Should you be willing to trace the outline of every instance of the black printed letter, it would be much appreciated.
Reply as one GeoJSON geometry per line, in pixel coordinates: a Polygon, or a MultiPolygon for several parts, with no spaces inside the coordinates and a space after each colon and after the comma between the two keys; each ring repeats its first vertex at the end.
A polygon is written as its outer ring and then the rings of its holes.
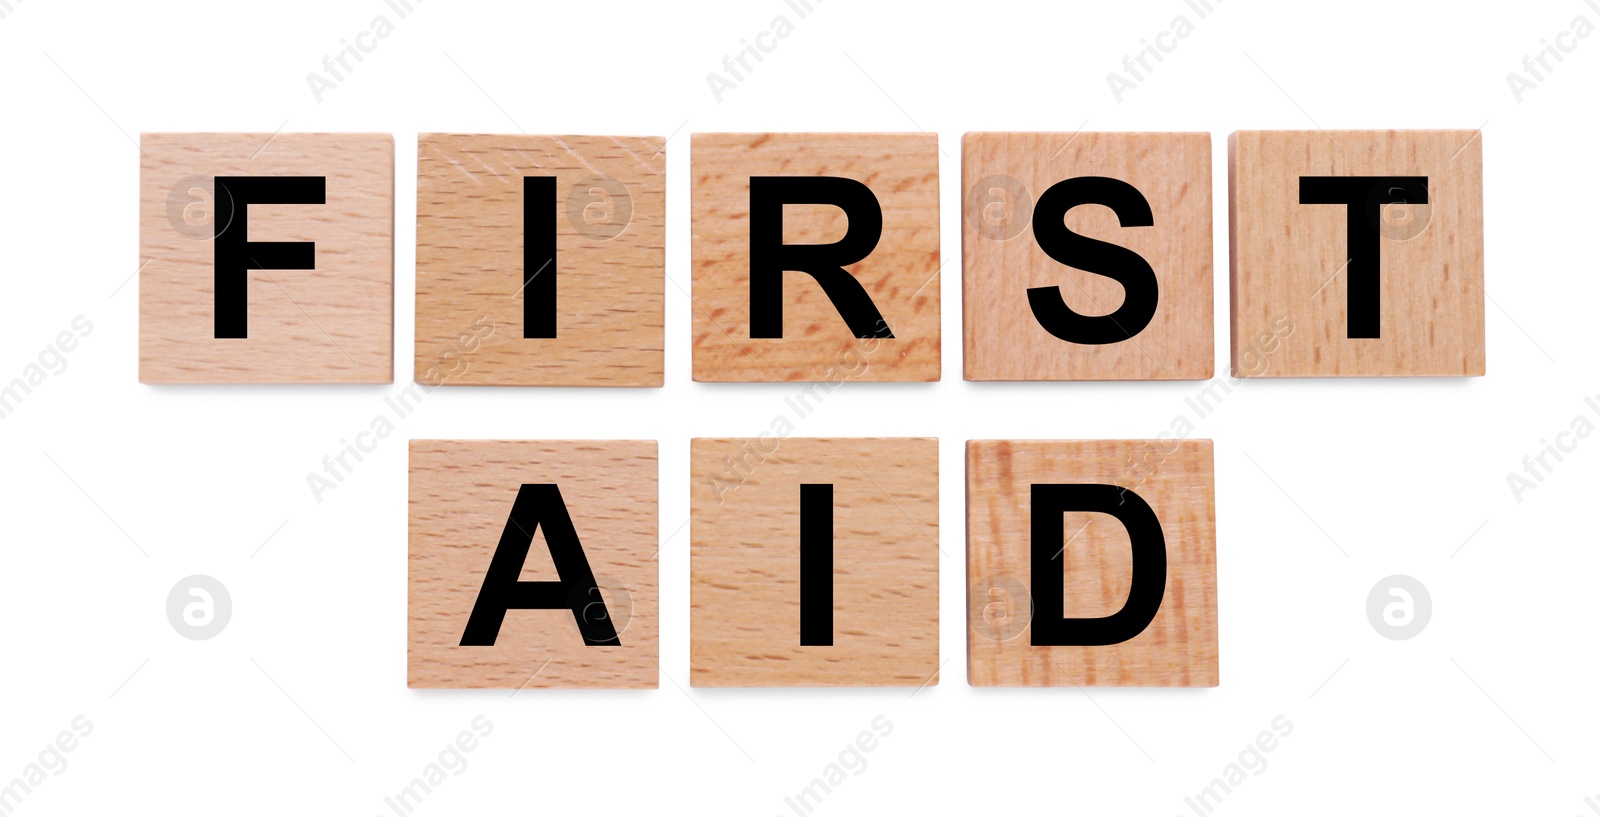
{"type": "Polygon", "coordinates": [[[524,177],[523,205],[524,223],[523,282],[522,289],[525,339],[548,339],[557,337],[556,324],[557,279],[556,272],[556,176],[524,177]]]}
{"type": "Polygon", "coordinates": [[[1035,646],[1104,646],[1128,641],[1140,634],[1153,621],[1163,600],[1167,576],[1167,551],[1160,523],[1149,505],[1132,491],[1118,486],[1102,484],[1033,484],[1031,492],[1031,578],[1034,616],[1031,626],[1031,643],[1035,646]],[[1117,519],[1127,530],[1132,550],[1132,576],[1128,599],[1121,610],[1104,618],[1063,618],[1065,573],[1064,544],[1064,514],[1071,512],[1105,513],[1117,519]]]}
{"type": "Polygon", "coordinates": [[[1035,240],[1046,254],[1059,263],[1108,277],[1121,284],[1125,292],[1122,304],[1110,314],[1092,317],[1081,315],[1067,306],[1058,286],[1029,288],[1027,295],[1034,316],[1051,335],[1072,343],[1100,345],[1125,341],[1142,331],[1154,317],[1159,297],[1156,274],[1143,258],[1130,249],[1076,234],[1065,226],[1064,217],[1072,208],[1086,204],[1104,204],[1116,214],[1122,227],[1153,227],[1153,214],[1147,201],[1139,191],[1127,182],[1105,177],[1076,177],[1056,183],[1041,195],[1034,210],[1032,222],[1035,240]]]}
{"type": "Polygon", "coordinates": [[[1321,177],[1301,176],[1300,181],[1300,204],[1341,204],[1347,207],[1347,337],[1352,338],[1380,338],[1380,228],[1383,206],[1404,203],[1421,205],[1428,203],[1427,177],[1391,177],[1369,176],[1321,177]]]}
{"type": "Polygon", "coordinates": [[[586,646],[620,646],[619,640],[559,490],[556,484],[523,484],[520,489],[462,637],[461,646],[493,646],[506,613],[510,609],[571,609],[586,646]],[[518,580],[531,546],[533,535],[541,524],[560,581],[522,582],[518,580]]]}
{"type": "Polygon", "coordinates": [[[326,204],[325,177],[215,177],[214,296],[214,338],[248,338],[248,273],[251,269],[274,270],[307,270],[315,268],[315,244],[310,242],[249,242],[248,237],[248,208],[250,204],[326,204]]]}
{"type": "Polygon", "coordinates": [[[832,646],[834,594],[833,577],[833,484],[808,484],[800,485],[800,642],[802,646],[832,646]]]}
{"type": "Polygon", "coordinates": [[[882,210],[873,192],[859,181],[838,177],[750,177],[750,329],[752,338],[783,338],[783,273],[790,270],[804,272],[814,277],[856,338],[891,338],[895,337],[863,286],[844,267],[864,259],[877,245],[883,230],[882,210]],[[849,219],[845,236],[833,244],[783,244],[783,208],[785,204],[821,204],[838,206],[849,219]]]}

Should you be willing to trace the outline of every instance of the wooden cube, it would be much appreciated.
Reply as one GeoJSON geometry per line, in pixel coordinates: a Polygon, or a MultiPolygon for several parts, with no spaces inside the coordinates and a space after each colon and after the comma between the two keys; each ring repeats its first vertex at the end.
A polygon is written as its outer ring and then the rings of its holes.
{"type": "Polygon", "coordinates": [[[654,688],[658,685],[657,448],[654,441],[573,441],[413,440],[410,446],[410,481],[408,686],[415,688],[654,688]]]}
{"type": "Polygon", "coordinates": [[[1211,145],[1209,133],[1000,133],[966,133],[962,158],[964,359],[966,380],[1207,380],[1214,372],[1211,145]],[[1089,242],[1104,242],[1122,250],[1097,247],[1089,242]]]}
{"type": "Polygon", "coordinates": [[[802,439],[771,436],[751,439],[694,439],[691,445],[691,685],[705,687],[923,686],[938,682],[938,447],[936,439],[886,438],[802,439]]]}
{"type": "Polygon", "coordinates": [[[969,682],[976,686],[1142,686],[1209,687],[1219,684],[1213,452],[1210,440],[1157,439],[1108,441],[970,441],[967,448],[969,682]]]}
{"type": "Polygon", "coordinates": [[[936,381],[940,375],[939,155],[935,136],[912,133],[760,133],[752,134],[694,134],[692,143],[693,373],[695,381],[936,381]]]}
{"type": "Polygon", "coordinates": [[[1235,377],[1418,376],[1481,376],[1485,370],[1484,287],[1481,135],[1469,130],[1416,131],[1240,131],[1229,137],[1232,291],[1232,369],[1235,377]]]}
{"type": "Polygon", "coordinates": [[[393,380],[393,140],[388,134],[148,133],[141,136],[140,223],[140,381],[146,383],[387,383],[393,380]]]}
{"type": "Polygon", "coordinates": [[[663,309],[665,225],[665,140],[659,137],[422,134],[418,142],[416,381],[430,385],[590,386],[662,386],[663,375],[663,309]]]}

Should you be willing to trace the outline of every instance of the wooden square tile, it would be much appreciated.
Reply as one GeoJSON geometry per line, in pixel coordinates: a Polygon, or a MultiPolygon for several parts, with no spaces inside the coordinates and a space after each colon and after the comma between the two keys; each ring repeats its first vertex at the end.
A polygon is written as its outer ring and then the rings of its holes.
{"type": "Polygon", "coordinates": [[[393,139],[388,134],[148,133],[141,137],[140,224],[140,381],[146,383],[388,383],[393,381],[393,139]]]}
{"type": "Polygon", "coordinates": [[[1145,686],[1210,687],[1219,685],[1213,453],[1211,441],[1159,439],[1090,441],[970,441],[967,447],[968,612],[969,682],[976,686],[1145,686]],[[1034,575],[1037,563],[1047,575],[1034,575]]]}
{"type": "Polygon", "coordinates": [[[1214,370],[1211,144],[1209,133],[1000,133],[968,133],[963,140],[963,267],[965,379],[972,380],[1189,380],[1210,378],[1214,370]]]}
{"type": "Polygon", "coordinates": [[[752,439],[693,439],[691,446],[691,685],[703,687],[917,686],[938,683],[938,444],[934,438],[788,438],[764,437],[752,439]]]}
{"type": "Polygon", "coordinates": [[[935,138],[921,133],[722,133],[692,135],[693,374],[695,381],[936,381],[940,375],[939,155],[935,138]],[[761,205],[752,220],[752,186],[761,205]]]}
{"type": "Polygon", "coordinates": [[[408,685],[413,688],[654,688],[658,685],[657,447],[654,441],[413,440],[410,446],[408,685]]]}
{"type": "Polygon", "coordinates": [[[415,379],[424,384],[539,386],[662,386],[663,377],[663,317],[665,221],[665,140],[659,137],[562,136],[422,134],[418,143],[418,214],[415,379]]]}
{"type": "Polygon", "coordinates": [[[1473,130],[1420,130],[1416,131],[1240,131],[1229,139],[1232,289],[1232,370],[1237,377],[1416,376],[1483,376],[1485,369],[1482,136],[1473,130]]]}

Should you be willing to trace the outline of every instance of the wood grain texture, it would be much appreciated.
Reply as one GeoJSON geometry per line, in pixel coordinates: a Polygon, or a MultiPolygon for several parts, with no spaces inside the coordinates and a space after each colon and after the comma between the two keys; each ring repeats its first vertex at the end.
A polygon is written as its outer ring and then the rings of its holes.
{"type": "MultiPolygon", "coordinates": [[[[658,686],[657,447],[654,441],[581,441],[413,440],[410,445],[408,686],[415,688],[651,688],[658,686]],[[569,610],[509,610],[493,646],[460,646],[461,638],[519,489],[522,484],[557,484],[620,640],[620,646],[586,646],[569,610]]],[[[541,529],[536,531],[521,577],[522,582],[559,580],[541,529]]]]}
{"type": "Polygon", "coordinates": [[[393,140],[388,134],[148,133],[141,136],[140,221],[140,381],[146,383],[388,383],[393,381],[393,140]],[[247,212],[249,241],[315,242],[315,270],[255,270],[248,275],[248,338],[215,338],[214,182],[216,176],[325,176],[325,205],[250,205],[247,212]]]}
{"type": "Polygon", "coordinates": [[[1471,130],[1410,131],[1240,131],[1229,138],[1232,370],[1237,377],[1414,376],[1482,376],[1485,371],[1484,288],[1481,134],[1471,130]],[[1347,207],[1299,204],[1300,176],[1392,175],[1428,177],[1429,204],[1385,206],[1380,215],[1380,338],[1349,338],[1347,322],[1347,207]]]}
{"type": "MultiPolygon", "coordinates": [[[[1209,687],[1219,685],[1213,452],[1211,441],[1159,439],[1090,441],[970,441],[967,447],[968,621],[968,680],[974,686],[1146,686],[1209,687]],[[1099,483],[1126,487],[1148,503],[1159,519],[1167,546],[1168,579],[1159,613],[1145,630],[1129,641],[1104,647],[1032,646],[1029,618],[1031,577],[1031,485],[1038,483],[1099,483]]],[[[1131,551],[1126,528],[1106,514],[1068,513],[1064,530],[1065,589],[1062,615],[1079,619],[1115,614],[1127,600],[1131,581],[1131,551]]]]}
{"type": "Polygon", "coordinates": [[[921,438],[756,439],[694,439],[691,448],[691,685],[700,687],[857,686],[915,686],[938,683],[938,440],[921,438]],[[834,485],[834,645],[800,646],[799,497],[802,482],[834,485]]]}
{"type": "MultiPolygon", "coordinates": [[[[722,133],[692,135],[693,376],[696,381],[836,381],[842,377],[870,381],[936,381],[940,375],[939,153],[934,137],[918,133],[722,133]],[[749,323],[749,177],[764,175],[831,176],[855,179],[872,189],[883,211],[883,235],[870,256],[845,268],[862,284],[896,337],[882,340],[856,339],[822,289],[804,272],[789,272],[784,275],[784,338],[752,338],[749,323]]],[[[836,206],[787,206],[784,215],[784,243],[833,243],[845,235],[848,220],[836,206]]]]}
{"type": "Polygon", "coordinates": [[[541,386],[662,386],[663,377],[665,205],[665,139],[658,137],[422,134],[418,143],[417,277],[415,378],[426,384],[541,386]],[[556,338],[524,338],[524,177],[555,176],[558,201],[555,211],[556,259],[536,273],[557,277],[556,338]]]}
{"type": "Polygon", "coordinates": [[[963,140],[963,294],[965,379],[972,380],[1189,380],[1210,378],[1214,370],[1211,156],[1209,133],[967,133],[963,140]],[[1110,177],[1130,184],[1143,194],[1154,216],[1151,227],[1121,227],[1119,216],[1106,206],[1080,206],[1068,211],[1064,222],[1076,234],[1128,248],[1143,257],[1155,271],[1159,295],[1156,312],[1149,325],[1129,340],[1103,345],[1069,343],[1049,333],[1032,313],[1026,291],[1035,287],[1058,287],[1063,301],[1076,313],[1088,316],[1108,315],[1124,302],[1123,286],[1108,277],[1064,265],[1047,256],[1035,240],[1031,224],[1034,201],[1057,182],[1083,176],[1110,177]]]}

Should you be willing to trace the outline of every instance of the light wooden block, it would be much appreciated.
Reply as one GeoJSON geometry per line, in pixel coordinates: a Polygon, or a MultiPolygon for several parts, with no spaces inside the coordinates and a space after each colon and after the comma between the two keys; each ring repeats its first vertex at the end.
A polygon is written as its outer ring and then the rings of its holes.
{"type": "Polygon", "coordinates": [[[1214,368],[1211,161],[1209,133],[999,133],[967,133],[963,141],[963,264],[965,379],[970,380],[1190,380],[1211,378],[1214,368]],[[1112,207],[1085,203],[1068,209],[1063,222],[1074,234],[1132,250],[1153,270],[1158,298],[1150,322],[1126,340],[1101,344],[1068,341],[1049,332],[1030,307],[1029,289],[1055,287],[1064,306],[1080,316],[1111,316],[1124,303],[1124,286],[1111,277],[1061,263],[1042,250],[1032,227],[1034,204],[1057,183],[1081,177],[1103,177],[1126,183],[1140,192],[1152,215],[1151,226],[1125,226],[1112,207]]]}
{"type": "MultiPolygon", "coordinates": [[[[410,446],[409,589],[408,686],[415,688],[655,688],[658,684],[657,445],[652,441],[561,441],[413,440],[410,446]],[[506,612],[492,646],[461,645],[488,571],[523,485],[556,484],[596,585],[583,598],[597,597],[605,608],[586,607],[587,615],[611,622],[617,643],[586,645],[572,609],[512,609],[506,612]]],[[[544,524],[532,530],[512,530],[532,540],[518,582],[554,582],[567,577],[556,569],[544,524]]]]}
{"type": "Polygon", "coordinates": [[[1131,686],[1208,687],[1219,685],[1213,453],[1211,441],[1159,439],[1091,441],[970,441],[967,447],[968,621],[969,681],[974,686],[1131,686]],[[1064,512],[1060,570],[1036,579],[1032,574],[1032,489],[1035,484],[1096,484],[1124,487],[1146,503],[1159,521],[1167,552],[1165,591],[1153,621],[1133,639],[1105,646],[1033,646],[1034,611],[1032,600],[1035,581],[1064,582],[1063,609],[1049,612],[1069,618],[1103,618],[1123,609],[1133,580],[1130,535],[1121,522],[1106,513],[1064,512]]]}
{"type": "Polygon", "coordinates": [[[1232,371],[1237,377],[1416,376],[1482,376],[1485,370],[1482,137],[1472,129],[1405,131],[1240,131],[1229,137],[1232,306],[1232,371]],[[1379,248],[1377,337],[1352,336],[1349,309],[1349,230],[1346,205],[1300,203],[1302,176],[1426,177],[1428,203],[1385,204],[1366,222],[1379,248]]]}
{"type": "Polygon", "coordinates": [[[418,210],[415,378],[428,385],[586,386],[662,386],[663,377],[663,320],[665,221],[665,139],[649,137],[422,134],[418,142],[418,210]],[[554,280],[555,312],[554,338],[539,330],[530,335],[524,313],[527,299],[546,297],[544,275],[554,280]],[[527,258],[524,213],[546,231],[554,214],[555,258],[527,258]],[[552,200],[525,201],[526,177],[555,177],[552,200]],[[525,271],[531,264],[533,280],[525,287],[525,271]]]}
{"type": "Polygon", "coordinates": [[[387,383],[393,381],[393,140],[388,134],[148,133],[141,137],[140,222],[140,381],[146,383],[387,383]],[[252,269],[243,277],[248,330],[246,337],[217,337],[215,244],[217,195],[215,178],[220,177],[324,177],[325,199],[321,204],[248,204],[242,208],[248,242],[314,242],[314,269],[252,269]]]}
{"type": "MultiPolygon", "coordinates": [[[[934,136],[916,133],[717,133],[692,136],[693,376],[696,381],[936,381],[940,375],[939,153],[934,136]],[[782,337],[753,337],[750,311],[750,178],[754,176],[828,176],[855,180],[869,186],[882,209],[882,235],[870,255],[844,268],[868,294],[893,338],[858,338],[813,277],[802,272],[784,272],[782,337]]],[[[783,208],[782,236],[785,244],[832,244],[846,236],[847,219],[837,206],[789,205],[783,208]]]]}
{"type": "Polygon", "coordinates": [[[938,683],[938,440],[922,438],[762,438],[756,439],[693,439],[691,448],[691,684],[700,687],[865,686],[916,686],[938,683]],[[801,645],[800,493],[802,484],[833,485],[832,646],[801,645]]]}

